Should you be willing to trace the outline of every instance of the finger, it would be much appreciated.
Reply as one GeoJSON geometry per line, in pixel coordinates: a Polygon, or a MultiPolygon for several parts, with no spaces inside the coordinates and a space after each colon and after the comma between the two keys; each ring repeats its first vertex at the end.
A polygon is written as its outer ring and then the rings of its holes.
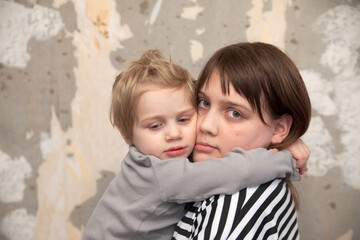
{"type": "Polygon", "coordinates": [[[307,166],[304,167],[299,169],[299,174],[302,175],[308,170],[307,166]]]}
{"type": "Polygon", "coordinates": [[[307,163],[307,159],[305,158],[297,158],[297,168],[301,169],[302,168],[306,167],[307,163]]]}

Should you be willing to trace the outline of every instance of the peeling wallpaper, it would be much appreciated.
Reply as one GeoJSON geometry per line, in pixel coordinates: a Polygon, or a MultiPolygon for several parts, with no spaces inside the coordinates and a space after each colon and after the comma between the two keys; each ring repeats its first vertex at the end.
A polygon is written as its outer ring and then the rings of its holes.
{"type": "Polygon", "coordinates": [[[246,31],[246,37],[247,41],[262,41],[274,44],[275,45],[284,50],[285,46],[286,17],[285,13],[288,6],[291,7],[293,1],[282,0],[274,1],[252,0],[252,8],[246,12],[249,19],[249,26],[246,31]],[[269,3],[273,6],[268,6],[269,3]]]}
{"type": "Polygon", "coordinates": [[[360,163],[359,159],[360,153],[360,76],[360,2],[356,0],[326,0],[312,1],[278,0],[224,1],[185,0],[177,1],[149,0],[118,1],[114,0],[55,0],[51,1],[21,0],[0,0],[0,239],[9,240],[81,239],[83,229],[93,209],[109,182],[120,169],[120,162],[129,148],[115,128],[111,126],[108,113],[111,87],[115,77],[124,67],[123,63],[138,58],[143,50],[155,47],[186,68],[196,77],[209,56],[220,47],[239,41],[262,41],[271,43],[286,51],[298,66],[307,86],[313,107],[313,116],[309,130],[303,138],[312,151],[307,174],[296,186],[299,192],[301,208],[299,214],[300,233],[303,239],[360,239],[360,163]]]}
{"type": "Polygon", "coordinates": [[[359,105],[360,101],[359,53],[360,43],[358,40],[360,37],[359,25],[360,27],[360,5],[353,7],[345,5],[340,5],[327,11],[318,17],[313,26],[314,31],[321,32],[325,37],[321,40],[326,44],[325,51],[321,53],[320,62],[321,66],[333,73],[332,79],[324,79],[321,73],[314,70],[303,70],[302,75],[308,87],[309,93],[312,97],[314,112],[314,117],[305,139],[312,147],[317,161],[310,161],[311,174],[315,176],[320,176],[326,174],[327,170],[336,166],[342,169],[345,182],[356,189],[360,191],[360,165],[359,161],[360,147],[359,135],[360,131],[360,109],[359,105]],[[334,117],[336,120],[335,124],[328,125],[325,118],[334,117]],[[332,141],[338,137],[338,142],[332,141]],[[319,138],[314,138],[315,133],[319,138]]]}
{"type": "Polygon", "coordinates": [[[31,167],[24,157],[22,156],[18,159],[13,160],[7,155],[0,150],[0,174],[1,178],[0,187],[0,201],[4,203],[8,203],[21,201],[24,195],[23,193],[25,188],[25,184],[24,179],[30,177],[31,173],[31,167]]]}
{"type": "Polygon", "coordinates": [[[30,9],[20,4],[15,4],[9,1],[0,1],[0,9],[2,9],[0,17],[0,26],[1,30],[0,35],[2,42],[0,46],[0,62],[8,66],[24,68],[31,56],[27,53],[27,45],[30,38],[34,38],[40,41],[44,41],[57,34],[63,26],[63,24],[58,11],[37,5],[30,9]]]}

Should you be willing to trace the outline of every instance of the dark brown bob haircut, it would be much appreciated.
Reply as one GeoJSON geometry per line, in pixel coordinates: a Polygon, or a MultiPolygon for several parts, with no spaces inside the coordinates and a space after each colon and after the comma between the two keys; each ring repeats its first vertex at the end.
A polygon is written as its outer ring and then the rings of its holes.
{"type": "Polygon", "coordinates": [[[197,88],[197,95],[202,88],[208,84],[211,74],[216,70],[218,71],[221,79],[221,90],[224,95],[228,95],[230,90],[229,86],[232,85],[238,94],[247,99],[251,106],[254,112],[257,111],[262,121],[266,124],[263,117],[263,111],[267,111],[271,118],[277,119],[284,115],[288,114],[292,116],[293,122],[290,131],[288,135],[281,144],[274,146],[269,146],[269,148],[275,147],[280,148],[288,146],[304,134],[309,126],[311,115],[311,103],[303,80],[297,68],[291,59],[279,49],[273,45],[259,42],[252,43],[244,42],[227,46],[216,51],[208,61],[199,76],[197,88]]]}

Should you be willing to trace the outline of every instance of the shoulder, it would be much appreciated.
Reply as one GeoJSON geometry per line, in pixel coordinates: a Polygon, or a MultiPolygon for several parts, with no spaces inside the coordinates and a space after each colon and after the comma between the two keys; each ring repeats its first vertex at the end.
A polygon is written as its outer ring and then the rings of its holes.
{"type": "Polygon", "coordinates": [[[260,185],[259,185],[243,189],[231,195],[219,194],[221,195],[215,195],[203,201],[196,203],[192,205],[192,212],[196,212],[198,215],[202,212],[207,211],[205,212],[213,211],[213,207],[217,209],[222,208],[217,212],[230,212],[228,211],[236,212],[240,212],[243,208],[247,208],[263,204],[263,202],[270,198],[274,198],[279,195],[283,195],[289,193],[288,188],[285,181],[280,179],[276,179],[260,185]]]}
{"type": "Polygon", "coordinates": [[[284,196],[289,194],[289,190],[287,185],[285,181],[281,179],[276,179],[257,186],[249,187],[240,192],[241,199],[243,199],[242,208],[247,209],[252,209],[250,208],[256,209],[260,207],[264,208],[271,203],[280,196],[284,196]]]}
{"type": "MultiPolygon", "coordinates": [[[[232,195],[216,195],[204,201],[192,205],[193,209],[187,215],[188,219],[184,219],[178,224],[177,228],[187,229],[187,235],[196,236],[200,239],[214,239],[222,237],[231,237],[243,239],[246,236],[252,236],[256,239],[269,231],[275,231],[275,235],[281,234],[279,229],[283,226],[287,225],[289,218],[293,219],[290,225],[296,222],[296,213],[294,213],[294,205],[288,188],[284,180],[276,179],[269,182],[256,186],[246,188],[232,195]]],[[[298,229],[297,225],[293,228],[298,229]]]]}
{"type": "Polygon", "coordinates": [[[208,199],[203,201],[201,206],[199,206],[200,210],[203,210],[208,207],[208,208],[220,202],[220,203],[225,202],[225,203],[236,202],[239,208],[237,209],[239,210],[247,204],[252,204],[250,205],[256,204],[257,201],[264,201],[269,197],[273,197],[285,191],[286,192],[288,188],[286,182],[281,179],[275,179],[260,185],[249,187],[243,189],[238,192],[231,195],[226,195],[222,194],[220,195],[216,195],[208,199]]]}
{"type": "Polygon", "coordinates": [[[145,155],[138,150],[135,146],[130,146],[129,149],[129,151],[124,160],[127,164],[131,163],[135,163],[137,165],[144,167],[148,167],[152,166],[154,162],[158,162],[162,161],[158,158],[152,155],[145,155]]]}
{"type": "Polygon", "coordinates": [[[245,188],[243,192],[246,192],[247,195],[251,196],[255,194],[259,195],[260,194],[268,194],[276,190],[277,188],[277,190],[285,188],[287,188],[287,186],[286,182],[282,179],[275,179],[268,182],[256,186],[245,188]]]}

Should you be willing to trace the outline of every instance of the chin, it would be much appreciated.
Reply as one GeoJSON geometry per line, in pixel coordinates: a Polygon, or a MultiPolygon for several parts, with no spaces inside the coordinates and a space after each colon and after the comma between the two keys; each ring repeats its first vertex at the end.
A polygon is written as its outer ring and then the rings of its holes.
{"type": "Polygon", "coordinates": [[[200,153],[195,151],[193,154],[193,161],[195,162],[199,162],[212,157],[213,156],[208,155],[210,154],[200,153]]]}

